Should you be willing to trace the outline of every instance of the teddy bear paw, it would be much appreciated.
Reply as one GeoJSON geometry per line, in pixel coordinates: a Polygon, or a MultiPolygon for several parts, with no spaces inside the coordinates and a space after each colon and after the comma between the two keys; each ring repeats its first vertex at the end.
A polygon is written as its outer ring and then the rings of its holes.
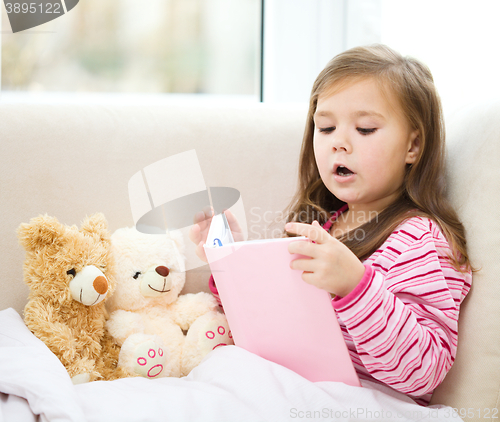
{"type": "Polygon", "coordinates": [[[212,351],[222,346],[234,344],[233,338],[226,319],[224,315],[214,311],[212,311],[198,318],[191,326],[186,336],[182,359],[182,371],[184,375],[189,374],[194,367],[201,363],[204,357],[212,351]]]}
{"type": "Polygon", "coordinates": [[[164,372],[166,369],[166,364],[167,356],[163,348],[153,340],[149,340],[137,346],[135,350],[134,357],[135,361],[134,368],[134,372],[139,375],[149,379],[165,376],[164,372]]]}
{"type": "Polygon", "coordinates": [[[214,350],[219,347],[234,344],[231,332],[227,324],[222,323],[211,327],[207,327],[205,331],[201,333],[201,337],[200,342],[204,345],[206,349],[214,350]]]}
{"type": "Polygon", "coordinates": [[[88,383],[90,380],[90,374],[88,373],[81,373],[83,374],[78,374],[72,377],[71,379],[73,384],[75,385],[79,384],[88,383]]]}
{"type": "MultiPolygon", "coordinates": [[[[188,333],[188,339],[195,334],[197,338],[196,342],[198,350],[203,354],[206,354],[215,349],[222,346],[235,344],[234,343],[231,332],[226,319],[224,315],[213,311],[201,317],[193,324],[188,333]]],[[[192,341],[188,340],[188,344],[192,341]]]]}

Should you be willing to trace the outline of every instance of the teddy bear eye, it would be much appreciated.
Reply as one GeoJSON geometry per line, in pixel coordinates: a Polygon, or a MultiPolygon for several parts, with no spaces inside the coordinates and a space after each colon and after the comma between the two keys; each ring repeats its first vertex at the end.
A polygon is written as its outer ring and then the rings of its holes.
{"type": "Polygon", "coordinates": [[[72,276],[75,277],[76,275],[76,271],[74,268],[69,270],[68,269],[67,274],[72,276]]]}
{"type": "Polygon", "coordinates": [[[138,271],[134,274],[133,278],[136,279],[138,278],[141,273],[142,272],[138,271]]]}

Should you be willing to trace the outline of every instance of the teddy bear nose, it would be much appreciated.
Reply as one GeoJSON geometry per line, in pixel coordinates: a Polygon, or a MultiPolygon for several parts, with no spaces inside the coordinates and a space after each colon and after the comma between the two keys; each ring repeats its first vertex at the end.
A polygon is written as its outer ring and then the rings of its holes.
{"type": "Polygon", "coordinates": [[[157,266],[155,270],[159,275],[163,277],[167,277],[169,274],[169,268],[168,268],[165,266],[157,266]]]}
{"type": "Polygon", "coordinates": [[[106,293],[108,289],[108,284],[107,279],[103,276],[99,276],[93,281],[93,286],[96,292],[102,295],[106,293]]]}

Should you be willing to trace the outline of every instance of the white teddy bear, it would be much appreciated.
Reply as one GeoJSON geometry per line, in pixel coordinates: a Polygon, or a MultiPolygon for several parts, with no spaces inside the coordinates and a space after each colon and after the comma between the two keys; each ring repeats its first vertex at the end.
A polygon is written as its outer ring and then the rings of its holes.
{"type": "Polygon", "coordinates": [[[145,234],[133,228],[121,228],[112,235],[112,252],[116,261],[116,290],[106,303],[111,316],[106,324],[107,329],[121,347],[118,366],[123,368],[132,376],[143,376],[149,378],[155,378],[168,376],[175,377],[187,375],[203,358],[209,352],[219,346],[233,344],[232,338],[225,316],[217,311],[217,303],[212,295],[204,292],[179,295],[185,283],[185,273],[184,242],[180,230],[161,235],[145,234]]]}

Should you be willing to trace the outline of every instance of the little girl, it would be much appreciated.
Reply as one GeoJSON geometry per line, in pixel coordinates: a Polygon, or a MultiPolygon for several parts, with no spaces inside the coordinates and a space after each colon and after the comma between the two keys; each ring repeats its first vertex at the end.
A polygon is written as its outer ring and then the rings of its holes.
{"type": "MultiPolygon", "coordinates": [[[[444,197],[444,131],[440,101],[429,69],[415,59],[404,58],[385,45],[353,48],[334,57],[316,79],[312,91],[299,165],[299,188],[287,210],[286,235],[305,235],[314,242],[292,242],[288,250],[310,258],[292,260],[291,267],[303,272],[303,280],[329,292],[353,363],[360,379],[384,384],[407,395],[420,404],[427,405],[433,391],[443,380],[453,363],[457,351],[458,320],[460,305],[470,289],[472,269],[467,254],[463,227],[444,197]]],[[[206,261],[202,245],[206,239],[210,219],[201,212],[189,236],[197,245],[197,255],[206,261]]],[[[235,242],[244,239],[233,215],[226,211],[235,242]]],[[[216,294],[215,282],[211,276],[210,289],[216,294]]]]}

